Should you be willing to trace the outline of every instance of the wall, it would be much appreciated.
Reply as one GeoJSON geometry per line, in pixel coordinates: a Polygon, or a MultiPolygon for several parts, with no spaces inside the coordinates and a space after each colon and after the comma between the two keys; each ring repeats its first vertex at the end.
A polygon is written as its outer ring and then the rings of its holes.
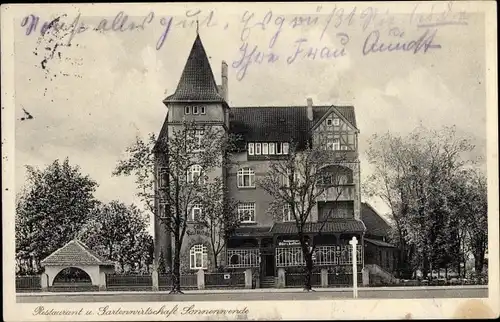
{"type": "Polygon", "coordinates": [[[191,103],[185,103],[169,104],[168,107],[169,111],[168,116],[168,122],[199,121],[217,121],[224,122],[225,118],[224,113],[224,109],[222,108],[222,104],[216,104],[198,103],[195,102],[191,103]],[[191,114],[184,114],[184,107],[187,106],[205,106],[206,114],[199,114],[195,115],[191,114]]]}

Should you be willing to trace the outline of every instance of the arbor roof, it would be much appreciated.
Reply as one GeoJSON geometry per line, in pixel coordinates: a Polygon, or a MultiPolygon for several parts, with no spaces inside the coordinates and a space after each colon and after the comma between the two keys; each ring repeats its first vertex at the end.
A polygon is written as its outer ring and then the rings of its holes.
{"type": "Polygon", "coordinates": [[[114,265],[115,263],[111,261],[106,260],[90,249],[90,248],[80,241],[76,239],[73,239],[65,245],[55,251],[50,255],[40,262],[42,266],[66,266],[89,265],[114,265]]]}

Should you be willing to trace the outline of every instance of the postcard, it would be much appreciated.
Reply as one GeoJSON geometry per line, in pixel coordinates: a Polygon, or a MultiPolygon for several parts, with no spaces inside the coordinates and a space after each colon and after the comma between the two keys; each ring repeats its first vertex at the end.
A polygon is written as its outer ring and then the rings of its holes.
{"type": "Polygon", "coordinates": [[[409,2],[214,3],[8,4],[1,6],[2,150],[3,277],[4,319],[8,321],[284,320],[416,319],[427,318],[494,318],[499,316],[498,110],[496,4],[487,1],[409,2]]]}

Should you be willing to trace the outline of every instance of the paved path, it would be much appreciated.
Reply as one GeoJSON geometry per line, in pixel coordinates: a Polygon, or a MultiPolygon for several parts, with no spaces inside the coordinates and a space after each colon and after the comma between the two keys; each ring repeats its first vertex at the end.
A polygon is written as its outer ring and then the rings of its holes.
{"type": "MultiPolygon", "coordinates": [[[[314,292],[305,292],[300,289],[266,289],[244,290],[201,290],[187,291],[182,295],[172,295],[167,292],[86,292],[78,293],[74,292],[60,293],[31,293],[27,294],[17,293],[17,303],[66,302],[138,302],[179,301],[241,301],[254,300],[258,301],[279,300],[322,300],[336,298],[341,298],[345,299],[352,298],[352,289],[347,288],[325,289],[319,288],[314,292]]],[[[424,298],[481,298],[488,297],[488,290],[486,286],[457,286],[455,287],[393,287],[359,288],[358,294],[359,298],[401,299],[424,298]]]]}

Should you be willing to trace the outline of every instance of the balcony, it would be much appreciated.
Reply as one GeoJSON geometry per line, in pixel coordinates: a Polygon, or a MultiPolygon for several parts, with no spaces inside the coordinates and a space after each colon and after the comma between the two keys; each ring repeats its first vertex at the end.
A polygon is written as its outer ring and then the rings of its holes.
{"type": "MultiPolygon", "coordinates": [[[[342,265],[352,265],[352,246],[342,245],[329,245],[327,246],[317,246],[313,256],[313,261],[315,266],[342,265]]],[[[300,247],[285,247],[281,248],[276,248],[276,267],[282,267],[305,266],[302,249],[300,247]]],[[[361,265],[363,258],[361,245],[357,245],[357,263],[361,265]]]]}
{"type": "Polygon", "coordinates": [[[317,201],[351,201],[355,200],[356,196],[356,188],[355,184],[344,184],[346,185],[341,185],[329,188],[328,188],[318,197],[317,201]]]}
{"type": "Polygon", "coordinates": [[[226,253],[227,257],[227,267],[234,268],[243,268],[258,267],[260,262],[259,253],[259,249],[255,248],[243,248],[239,249],[227,249],[226,253]]]}

